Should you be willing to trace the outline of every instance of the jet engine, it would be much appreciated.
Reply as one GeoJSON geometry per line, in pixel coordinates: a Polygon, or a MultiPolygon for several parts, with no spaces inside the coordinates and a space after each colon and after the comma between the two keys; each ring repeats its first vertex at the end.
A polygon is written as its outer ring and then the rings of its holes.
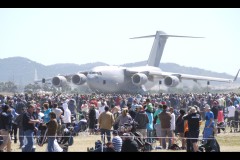
{"type": "Polygon", "coordinates": [[[77,74],[73,75],[71,79],[73,84],[78,85],[82,85],[83,84],[87,81],[87,77],[83,74],[77,74]]]}
{"type": "Polygon", "coordinates": [[[53,77],[52,80],[52,84],[57,87],[61,87],[67,85],[67,79],[63,76],[55,76],[57,77],[53,77]]]}
{"type": "Polygon", "coordinates": [[[164,79],[164,84],[168,87],[174,87],[178,85],[180,81],[178,77],[174,76],[169,76],[164,79]]]}
{"type": "Polygon", "coordinates": [[[132,83],[137,86],[139,86],[145,84],[148,80],[148,78],[145,74],[141,73],[137,73],[133,75],[132,78],[132,83]]]}

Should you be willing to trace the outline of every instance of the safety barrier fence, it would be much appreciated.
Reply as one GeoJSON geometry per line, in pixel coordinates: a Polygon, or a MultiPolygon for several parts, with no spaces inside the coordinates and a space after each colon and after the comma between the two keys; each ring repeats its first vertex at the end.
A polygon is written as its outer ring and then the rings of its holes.
{"type": "MultiPolygon", "coordinates": [[[[80,132],[79,135],[73,137],[74,141],[73,145],[69,146],[68,147],[68,152],[87,152],[87,148],[94,148],[95,146],[95,142],[99,140],[102,141],[101,139],[101,135],[100,134],[96,135],[91,135],[90,136],[88,132],[80,132]]],[[[154,137],[156,136],[146,138],[147,140],[152,142],[152,150],[150,150],[154,152],[163,151],[169,151],[166,149],[161,149],[159,142],[159,139],[166,139],[166,143],[168,144],[168,139],[174,139],[175,144],[178,144],[178,146],[181,146],[181,140],[184,139],[186,140],[191,139],[198,139],[198,144],[200,145],[202,140],[210,140],[215,138],[202,138],[204,137],[200,133],[199,138],[195,138],[179,137],[179,135],[178,135],[174,137],[154,137]]],[[[37,137],[34,137],[34,142],[35,152],[46,152],[47,150],[47,142],[42,145],[44,146],[40,146],[36,143],[37,137]]],[[[19,138],[17,142],[18,143],[13,143],[13,141],[11,141],[11,147],[13,152],[22,152],[22,150],[19,146],[19,138]]],[[[237,141],[239,142],[240,140],[240,136],[238,136],[238,133],[235,133],[236,136],[228,136],[228,141],[230,141],[234,143],[237,141]]],[[[225,137],[218,136],[214,137],[219,141],[223,141],[227,138],[225,137]]],[[[123,139],[127,137],[132,138],[134,137],[132,136],[119,136],[123,139]]],[[[47,136],[50,137],[56,137],[56,139],[61,138],[63,137],[61,136],[47,136]]],[[[9,138],[9,135],[0,135],[0,136],[4,137],[8,136],[9,138]]],[[[181,150],[179,151],[186,152],[186,150],[185,150],[181,150]]],[[[240,144],[238,150],[240,151],[240,144]]],[[[113,138],[112,134],[110,138],[113,138]]],[[[63,136],[66,137],[71,137],[69,136],[63,136]]],[[[23,137],[27,138],[26,136],[23,137]]],[[[62,147],[61,144],[60,147],[62,147]]]]}

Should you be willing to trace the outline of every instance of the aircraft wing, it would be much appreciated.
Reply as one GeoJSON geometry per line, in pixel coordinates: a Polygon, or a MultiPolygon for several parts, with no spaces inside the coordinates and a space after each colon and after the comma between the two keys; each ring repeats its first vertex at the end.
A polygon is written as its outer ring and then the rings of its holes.
{"type": "Polygon", "coordinates": [[[148,70],[144,70],[143,68],[138,70],[136,69],[127,69],[125,73],[127,73],[126,76],[130,76],[132,79],[133,84],[138,85],[143,85],[148,81],[152,81],[152,83],[154,79],[163,79],[164,83],[167,87],[174,87],[178,85],[182,80],[192,80],[196,82],[199,80],[208,81],[225,82],[230,83],[236,80],[239,72],[239,70],[234,80],[230,79],[221,78],[205,76],[201,76],[188,74],[177,73],[169,72],[164,72],[162,71],[158,68],[149,68],[148,70]]]}
{"type": "Polygon", "coordinates": [[[47,81],[51,81],[52,80],[52,76],[51,78],[45,78],[34,80],[34,83],[39,83],[44,81],[44,83],[47,81]]]}
{"type": "Polygon", "coordinates": [[[196,80],[194,81],[199,80],[205,80],[212,81],[225,82],[229,82],[229,83],[234,81],[231,79],[218,78],[214,77],[202,76],[193,75],[185,74],[178,74],[180,75],[176,75],[180,77],[180,79],[192,80],[196,80]]]}
{"type": "Polygon", "coordinates": [[[206,76],[202,76],[187,74],[178,73],[166,72],[162,72],[158,73],[154,72],[150,72],[149,75],[153,75],[154,77],[165,78],[170,76],[174,76],[178,78],[180,81],[183,80],[195,80],[193,81],[202,80],[211,81],[226,82],[233,82],[233,80],[232,79],[228,79],[213,77],[206,76]]]}

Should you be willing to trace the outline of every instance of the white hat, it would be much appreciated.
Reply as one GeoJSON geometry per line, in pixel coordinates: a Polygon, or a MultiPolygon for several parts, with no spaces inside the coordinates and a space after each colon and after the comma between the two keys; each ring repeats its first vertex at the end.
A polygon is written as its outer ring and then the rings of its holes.
{"type": "Polygon", "coordinates": [[[192,113],[196,113],[197,111],[195,107],[191,107],[190,112],[192,113]]]}
{"type": "Polygon", "coordinates": [[[207,103],[205,106],[205,109],[210,109],[210,107],[207,103]]]}

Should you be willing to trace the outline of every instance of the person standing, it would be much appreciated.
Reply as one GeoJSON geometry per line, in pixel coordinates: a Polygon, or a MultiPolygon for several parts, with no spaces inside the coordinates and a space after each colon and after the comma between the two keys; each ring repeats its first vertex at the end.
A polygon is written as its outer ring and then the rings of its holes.
{"type": "MultiPolygon", "coordinates": [[[[212,111],[211,110],[210,106],[207,104],[205,106],[205,127],[203,133],[203,138],[207,138],[211,135],[214,135],[214,115],[212,111]]],[[[205,143],[206,143],[206,140],[202,141],[205,143]]]]}
{"type": "Polygon", "coordinates": [[[214,117],[214,135],[217,135],[217,129],[218,115],[218,103],[219,102],[215,101],[214,100],[213,105],[211,109],[212,113],[213,111],[214,117]]]}
{"type": "Polygon", "coordinates": [[[182,146],[181,147],[182,149],[186,149],[186,139],[184,137],[184,122],[183,117],[185,114],[185,110],[182,109],[178,112],[180,112],[180,114],[177,119],[176,122],[176,133],[179,133],[179,137],[181,137],[182,146]]]}
{"type": "Polygon", "coordinates": [[[37,131],[37,127],[36,129],[35,124],[40,122],[39,119],[35,119],[33,115],[34,110],[35,106],[33,104],[29,104],[28,106],[27,113],[26,111],[23,115],[23,122],[22,120],[23,126],[24,136],[25,136],[27,140],[27,144],[24,145],[24,147],[22,147],[22,151],[25,152],[32,152],[35,150],[33,149],[34,143],[34,131],[37,131]]]}
{"type": "Polygon", "coordinates": [[[111,136],[110,131],[114,123],[114,119],[113,114],[109,111],[109,107],[107,106],[105,106],[105,111],[100,114],[98,120],[99,126],[101,133],[101,138],[103,143],[105,144],[105,135],[107,135],[107,141],[110,142],[111,140],[111,136]]]}
{"type": "Polygon", "coordinates": [[[76,118],[77,112],[77,108],[75,99],[71,98],[73,99],[70,99],[68,103],[68,107],[71,113],[71,115],[73,115],[76,119],[77,117],[76,118]]]}
{"type": "Polygon", "coordinates": [[[10,104],[9,102],[10,110],[10,111],[12,115],[12,129],[10,133],[11,140],[12,139],[14,139],[14,144],[15,143],[17,143],[17,130],[18,132],[17,127],[18,129],[16,122],[15,123],[16,118],[20,115],[17,113],[16,112],[13,106],[13,105],[12,101],[10,104]],[[14,135],[14,138],[13,137],[14,135]]]}
{"type": "Polygon", "coordinates": [[[163,106],[161,103],[158,105],[158,109],[154,112],[153,118],[154,116],[154,127],[156,131],[156,134],[160,144],[160,147],[162,145],[161,140],[160,136],[161,138],[161,123],[159,118],[159,114],[161,113],[163,109],[162,110],[163,106]]]}
{"type": "Polygon", "coordinates": [[[98,109],[99,110],[99,114],[100,114],[105,111],[105,107],[107,106],[102,100],[101,105],[98,109]]]}
{"type": "Polygon", "coordinates": [[[83,100],[82,103],[81,108],[82,114],[86,117],[89,112],[89,108],[90,108],[92,104],[91,103],[89,107],[85,100],[83,100]]]}
{"type": "Polygon", "coordinates": [[[46,125],[47,125],[47,129],[48,143],[48,152],[54,152],[54,142],[56,138],[57,129],[58,125],[56,118],[56,114],[54,112],[50,112],[49,114],[50,120],[46,125]]]}
{"type": "Polygon", "coordinates": [[[12,122],[12,114],[10,113],[10,109],[9,105],[4,104],[3,106],[2,104],[2,112],[0,114],[0,135],[4,136],[3,137],[3,142],[0,146],[0,152],[3,152],[5,147],[7,147],[7,152],[11,152],[11,143],[10,134],[12,122]]]}
{"type": "Polygon", "coordinates": [[[18,132],[18,136],[19,138],[18,137],[20,145],[19,148],[23,148],[22,147],[24,144],[24,138],[23,123],[23,116],[26,111],[26,109],[25,107],[25,111],[23,111],[20,115],[16,117],[15,123],[16,123],[19,130],[18,132]]]}
{"type": "Polygon", "coordinates": [[[147,123],[147,142],[152,143],[153,143],[153,113],[149,112],[146,112],[146,113],[148,117],[149,123],[147,123]]]}
{"type": "Polygon", "coordinates": [[[51,112],[51,108],[49,108],[49,103],[44,103],[43,106],[44,110],[44,114],[43,121],[45,124],[49,122],[50,120],[49,113],[51,112]]]}
{"type": "Polygon", "coordinates": [[[63,113],[63,111],[62,110],[58,108],[58,104],[57,103],[53,103],[52,113],[53,111],[56,115],[56,119],[58,123],[57,135],[60,136],[61,135],[60,131],[61,133],[61,116],[63,113]]]}
{"type": "Polygon", "coordinates": [[[65,101],[62,106],[63,106],[64,111],[63,114],[62,116],[61,114],[61,116],[63,122],[63,126],[64,124],[67,129],[70,125],[71,123],[71,112],[68,108],[68,106],[67,101],[65,101]]]}
{"type": "Polygon", "coordinates": [[[136,116],[134,120],[138,123],[136,130],[137,131],[141,133],[143,137],[141,138],[146,138],[147,136],[147,125],[149,122],[149,120],[145,110],[144,110],[143,106],[139,106],[138,109],[136,116]]]}
{"type": "Polygon", "coordinates": [[[88,113],[88,121],[89,125],[88,123],[89,127],[89,134],[92,135],[94,134],[94,132],[96,121],[96,115],[95,106],[96,105],[92,104],[90,105],[90,109],[88,113]]]}
{"type": "Polygon", "coordinates": [[[229,126],[230,124],[230,132],[232,132],[232,128],[234,128],[234,124],[233,120],[234,122],[235,110],[235,106],[234,108],[233,104],[231,100],[229,103],[229,106],[227,108],[227,114],[228,112],[227,117],[227,121],[229,126]]]}
{"type": "Polygon", "coordinates": [[[196,152],[198,151],[198,144],[197,144],[199,136],[200,128],[201,116],[197,111],[195,107],[191,107],[190,112],[190,113],[182,118],[185,120],[187,120],[188,124],[188,137],[186,138],[189,138],[191,143],[193,147],[193,151],[196,152]]]}
{"type": "MultiPolygon", "coordinates": [[[[167,105],[164,104],[163,107],[163,111],[159,114],[159,118],[161,123],[161,136],[164,137],[168,137],[168,147],[172,146],[171,145],[171,139],[172,135],[171,128],[171,113],[167,111],[167,107],[168,109],[167,105]]],[[[162,145],[163,149],[166,149],[166,138],[163,138],[162,141],[162,145]]]]}
{"type": "Polygon", "coordinates": [[[223,108],[221,107],[219,107],[218,112],[218,123],[217,127],[218,125],[217,130],[218,130],[218,134],[221,133],[221,128],[224,132],[225,131],[225,127],[223,126],[225,126],[224,121],[224,117],[223,108]]]}
{"type": "Polygon", "coordinates": [[[174,144],[175,142],[175,129],[176,127],[175,122],[176,124],[175,117],[174,109],[175,108],[171,107],[170,106],[169,111],[171,114],[171,118],[172,116],[171,121],[171,125],[170,130],[172,133],[171,132],[172,136],[172,143],[170,144],[174,144]]]}

